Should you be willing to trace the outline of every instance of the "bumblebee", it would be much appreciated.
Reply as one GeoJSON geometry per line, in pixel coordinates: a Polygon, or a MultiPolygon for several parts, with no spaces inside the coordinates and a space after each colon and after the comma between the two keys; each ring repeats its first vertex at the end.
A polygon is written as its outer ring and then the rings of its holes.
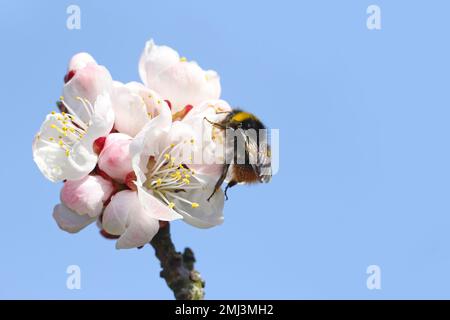
{"type": "Polygon", "coordinates": [[[219,123],[212,122],[205,118],[210,123],[215,127],[225,132],[225,162],[223,166],[222,174],[216,183],[213,193],[209,196],[208,202],[225,180],[229,180],[224,192],[226,199],[228,199],[227,192],[228,189],[238,184],[253,183],[266,183],[270,181],[271,177],[271,160],[270,147],[267,141],[267,130],[263,123],[254,115],[239,109],[228,112],[227,116],[219,123]]]}

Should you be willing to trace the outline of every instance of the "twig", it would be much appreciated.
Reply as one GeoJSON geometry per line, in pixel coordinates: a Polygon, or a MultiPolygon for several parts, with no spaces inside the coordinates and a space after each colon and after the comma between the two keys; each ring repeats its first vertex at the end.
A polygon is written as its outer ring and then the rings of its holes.
{"type": "Polygon", "coordinates": [[[155,250],[156,257],[160,260],[162,269],[160,276],[165,279],[166,283],[173,292],[177,300],[202,300],[205,294],[204,287],[205,287],[205,283],[202,279],[199,272],[194,269],[195,258],[193,251],[189,248],[185,248],[184,253],[177,252],[170,236],[170,225],[168,224],[165,226],[160,228],[160,230],[150,243],[155,250]]]}

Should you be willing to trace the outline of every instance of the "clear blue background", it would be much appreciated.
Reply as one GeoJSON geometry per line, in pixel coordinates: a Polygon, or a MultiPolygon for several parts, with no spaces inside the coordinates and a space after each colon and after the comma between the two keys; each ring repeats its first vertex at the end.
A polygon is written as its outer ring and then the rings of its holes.
{"type": "Polygon", "coordinates": [[[173,295],[159,276],[159,265],[150,246],[140,250],[115,251],[114,242],[100,238],[95,224],[73,236],[60,231],[51,216],[53,206],[58,202],[60,185],[45,181],[31,159],[31,141],[46,113],[51,110],[60,93],[67,63],[74,52],[87,51],[109,68],[114,78],[124,81],[138,80],[137,62],[145,41],[152,37],[159,43],[173,46],[183,55],[219,72],[222,80],[223,98],[260,116],[269,127],[280,129],[281,142],[280,171],[270,184],[232,189],[225,210],[226,223],[214,229],[200,230],[179,222],[173,224],[173,237],[178,248],[192,246],[198,259],[197,267],[206,280],[207,298],[265,298],[269,299],[326,298],[450,298],[450,70],[449,21],[450,3],[446,1],[222,1],[25,1],[0,1],[0,33],[1,147],[0,298],[151,298],[171,299],[173,295]],[[369,31],[366,27],[366,7],[374,3],[382,8],[382,31],[369,31]],[[382,272],[382,289],[371,291],[366,288],[366,267],[372,264],[380,265],[382,272]],[[72,264],[80,265],[82,274],[82,290],[67,290],[66,285],[66,267],[72,264]],[[73,3],[81,7],[82,30],[66,30],[66,7],[73,3]]]}

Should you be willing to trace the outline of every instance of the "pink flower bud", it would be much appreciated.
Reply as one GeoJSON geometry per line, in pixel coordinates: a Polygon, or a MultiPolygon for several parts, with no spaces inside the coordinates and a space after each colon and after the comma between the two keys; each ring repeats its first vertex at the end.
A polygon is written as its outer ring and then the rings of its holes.
{"type": "Polygon", "coordinates": [[[74,55],[71,59],[68,66],[68,72],[72,71],[70,70],[76,71],[83,68],[90,63],[97,64],[94,58],[89,54],[85,52],[81,52],[74,55]]]}
{"type": "Polygon", "coordinates": [[[99,168],[112,178],[120,182],[124,182],[126,177],[129,172],[133,171],[131,162],[131,158],[129,148],[131,141],[131,137],[121,133],[113,133],[107,136],[104,147],[99,156],[98,163],[99,168]]]}
{"type": "Polygon", "coordinates": [[[103,209],[104,202],[110,198],[114,190],[113,183],[99,176],[93,176],[89,175],[79,180],[70,180],[65,182],[60,195],[62,203],[70,209],[81,215],[87,214],[91,217],[99,216],[103,209]]]}
{"type": "Polygon", "coordinates": [[[78,70],[82,69],[88,65],[89,64],[97,64],[93,57],[87,53],[83,52],[80,53],[76,54],[71,58],[71,59],[69,63],[67,72],[65,76],[64,77],[64,83],[66,83],[70,81],[75,75],[78,70]]]}

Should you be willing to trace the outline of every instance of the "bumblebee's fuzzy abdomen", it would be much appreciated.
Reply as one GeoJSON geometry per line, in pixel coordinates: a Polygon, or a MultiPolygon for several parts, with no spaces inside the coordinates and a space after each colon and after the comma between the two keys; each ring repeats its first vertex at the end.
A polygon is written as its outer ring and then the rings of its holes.
{"type": "Polygon", "coordinates": [[[234,181],[240,183],[255,183],[259,181],[258,177],[251,165],[234,165],[232,169],[232,181],[234,181]]]}

